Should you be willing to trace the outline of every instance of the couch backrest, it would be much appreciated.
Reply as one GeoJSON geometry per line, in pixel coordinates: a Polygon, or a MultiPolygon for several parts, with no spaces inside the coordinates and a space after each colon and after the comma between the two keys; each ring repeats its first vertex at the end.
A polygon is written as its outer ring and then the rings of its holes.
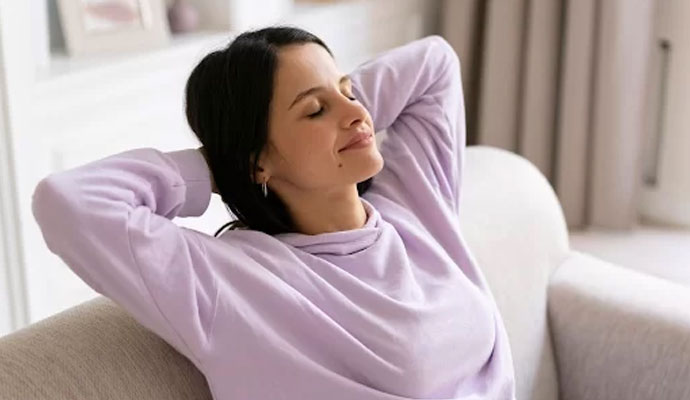
{"type": "Polygon", "coordinates": [[[461,195],[461,213],[460,222],[465,240],[486,278],[503,318],[511,345],[516,374],[517,398],[535,400],[558,400],[558,388],[555,362],[547,316],[547,288],[549,276],[567,257],[569,251],[567,226],[559,202],[549,183],[537,168],[523,157],[497,148],[486,146],[468,146],[466,150],[461,195]]]}
{"type": "Polygon", "coordinates": [[[107,298],[100,296],[0,338],[0,399],[30,399],[34,400],[63,399],[177,399],[212,400],[204,375],[187,359],[157,336],[139,324],[120,307],[107,298]]]}

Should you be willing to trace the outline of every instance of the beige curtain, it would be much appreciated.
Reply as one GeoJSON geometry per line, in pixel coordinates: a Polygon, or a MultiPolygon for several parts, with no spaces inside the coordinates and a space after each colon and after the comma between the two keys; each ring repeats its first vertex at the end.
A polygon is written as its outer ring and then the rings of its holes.
{"type": "Polygon", "coordinates": [[[648,135],[650,80],[657,6],[655,0],[444,0],[441,12],[441,33],[453,46],[461,59],[468,123],[468,145],[482,144],[500,147],[520,154],[535,164],[551,183],[561,202],[569,228],[575,229],[593,226],[616,229],[631,229],[637,224],[639,193],[642,182],[643,145],[648,135]]]}

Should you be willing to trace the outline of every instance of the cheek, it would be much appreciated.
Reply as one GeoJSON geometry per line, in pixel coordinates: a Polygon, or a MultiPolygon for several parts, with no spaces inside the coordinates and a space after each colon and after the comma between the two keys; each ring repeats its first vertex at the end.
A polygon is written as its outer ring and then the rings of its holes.
{"type": "Polygon", "coordinates": [[[322,162],[327,159],[333,161],[334,145],[334,136],[331,130],[323,129],[304,130],[298,135],[299,139],[295,141],[293,149],[297,156],[297,160],[301,160],[306,163],[317,162],[322,162]]]}
{"type": "Polygon", "coordinates": [[[335,149],[334,135],[331,130],[321,129],[300,130],[292,135],[293,140],[288,140],[283,143],[286,155],[293,173],[298,175],[307,174],[312,175],[326,172],[331,170],[333,166],[337,167],[337,153],[335,149]]]}

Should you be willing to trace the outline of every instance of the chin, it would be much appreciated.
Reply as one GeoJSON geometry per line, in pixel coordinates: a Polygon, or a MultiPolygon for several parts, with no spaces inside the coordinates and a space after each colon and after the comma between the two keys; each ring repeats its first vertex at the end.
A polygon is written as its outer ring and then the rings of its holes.
{"type": "Polygon", "coordinates": [[[349,166],[350,171],[348,175],[354,178],[355,183],[364,181],[378,174],[383,169],[384,163],[384,159],[378,150],[373,150],[366,154],[344,163],[344,166],[349,166]]]}
{"type": "Polygon", "coordinates": [[[382,156],[378,152],[378,156],[374,159],[373,159],[371,164],[367,170],[366,176],[361,180],[365,180],[370,178],[378,174],[383,168],[384,164],[384,160],[382,156]]]}

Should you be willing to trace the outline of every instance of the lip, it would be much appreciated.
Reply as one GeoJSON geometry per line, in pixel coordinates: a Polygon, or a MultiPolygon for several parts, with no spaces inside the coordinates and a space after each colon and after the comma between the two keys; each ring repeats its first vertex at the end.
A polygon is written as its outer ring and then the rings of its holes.
{"type": "Polygon", "coordinates": [[[341,152],[355,146],[359,143],[366,139],[367,139],[373,136],[374,135],[370,132],[364,132],[356,134],[352,137],[348,143],[344,147],[339,150],[339,152],[341,152]]]}

